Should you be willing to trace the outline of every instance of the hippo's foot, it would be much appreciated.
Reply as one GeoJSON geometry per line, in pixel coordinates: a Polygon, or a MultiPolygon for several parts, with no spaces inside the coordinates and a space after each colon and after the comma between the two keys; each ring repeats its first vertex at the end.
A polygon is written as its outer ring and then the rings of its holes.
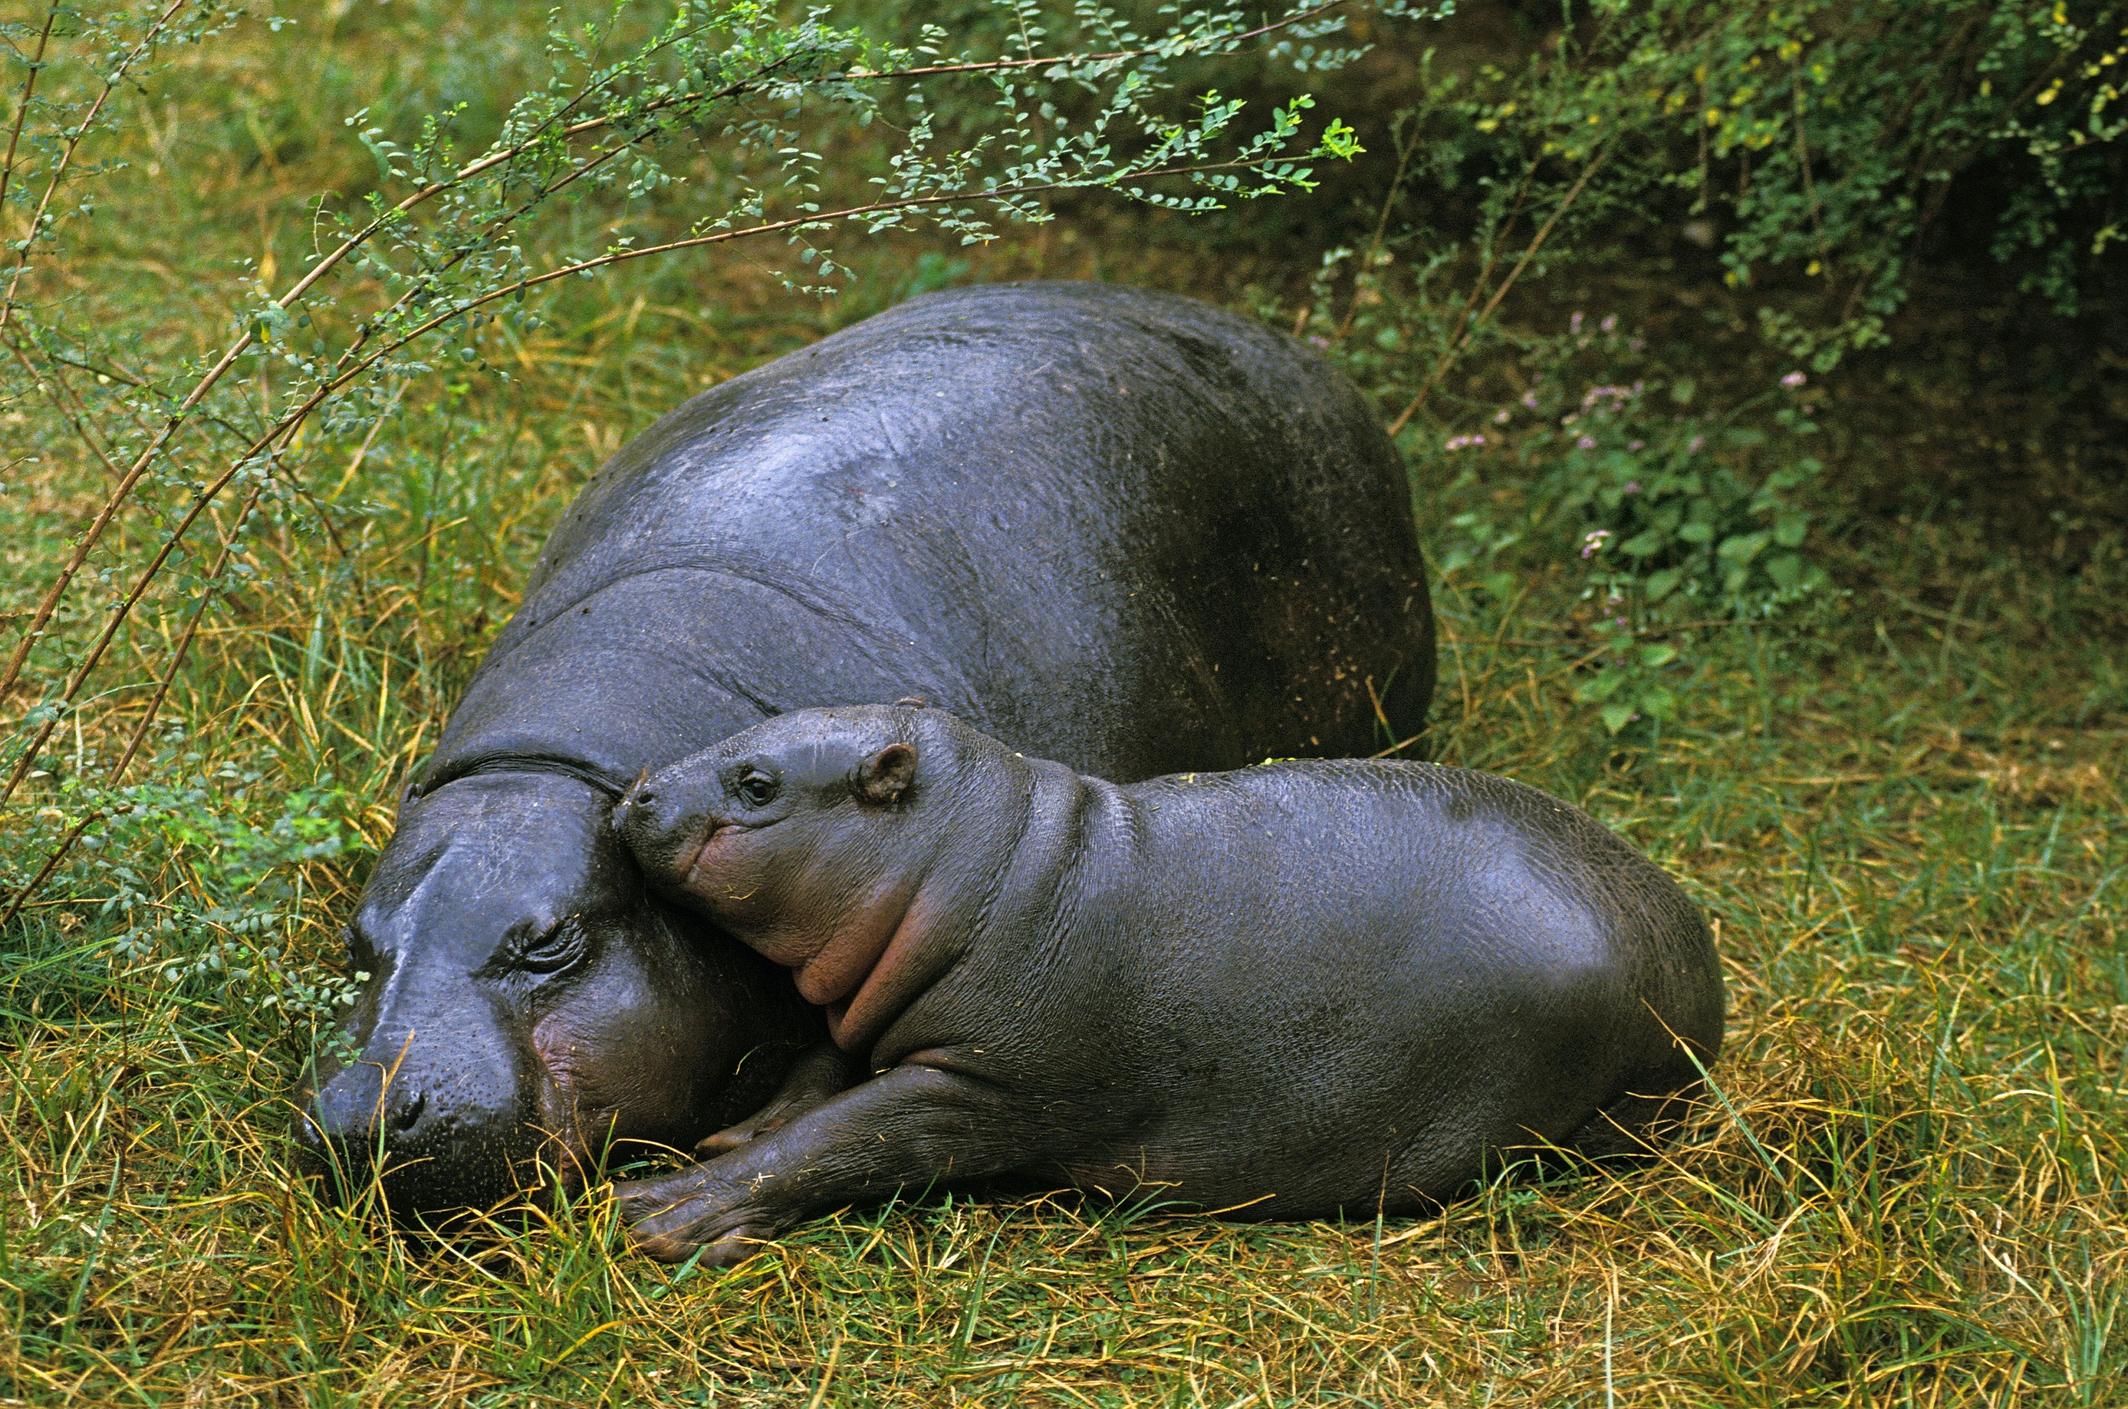
{"type": "Polygon", "coordinates": [[[824,1042],[801,1055],[776,1093],[752,1116],[704,1137],[694,1145],[694,1152],[704,1159],[727,1153],[779,1129],[848,1088],[859,1074],[858,1060],[831,1042],[824,1042]]]}
{"type": "Polygon", "coordinates": [[[795,1115],[802,1113],[803,1108],[796,1109],[772,1103],[748,1118],[701,1138],[693,1147],[695,1155],[705,1159],[729,1152],[782,1127],[795,1115]]]}
{"type": "Polygon", "coordinates": [[[700,1250],[702,1264],[714,1267],[731,1266],[752,1255],[774,1238],[778,1228],[743,1205],[732,1205],[703,1187],[700,1168],[665,1178],[616,1182],[613,1191],[632,1246],[657,1260],[670,1263],[684,1261],[700,1250]]]}

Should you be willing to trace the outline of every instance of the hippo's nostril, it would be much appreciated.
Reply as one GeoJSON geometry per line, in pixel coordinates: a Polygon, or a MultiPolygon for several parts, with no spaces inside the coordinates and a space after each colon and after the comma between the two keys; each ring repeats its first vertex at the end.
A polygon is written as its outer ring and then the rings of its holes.
{"type": "Polygon", "coordinates": [[[426,1094],[417,1091],[406,1097],[390,1114],[390,1124],[395,1131],[403,1132],[412,1128],[423,1113],[426,1103],[426,1094]]]}

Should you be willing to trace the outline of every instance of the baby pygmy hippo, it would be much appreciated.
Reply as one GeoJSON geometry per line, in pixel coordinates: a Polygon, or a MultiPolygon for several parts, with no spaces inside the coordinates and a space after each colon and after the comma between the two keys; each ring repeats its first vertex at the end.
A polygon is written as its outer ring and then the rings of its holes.
{"type": "Polygon", "coordinates": [[[1018,754],[943,711],[883,705],[786,713],[646,777],[617,808],[616,824],[650,879],[795,975],[801,995],[826,1008],[832,1038],[876,1074],[700,1165],[617,1189],[636,1243],[657,1258],[730,1262],[812,1213],[938,1185],[1013,1176],[1120,1193],[1151,1183],[1171,1199],[1256,1218],[1415,1210],[1469,1187],[1510,1147],[1553,1144],[1600,1156],[1638,1150],[1719,1049],[1724,988],[1703,918],[1667,875],[1573,806],[1498,776],[1415,762],[1303,761],[1117,785],[1018,754]]]}

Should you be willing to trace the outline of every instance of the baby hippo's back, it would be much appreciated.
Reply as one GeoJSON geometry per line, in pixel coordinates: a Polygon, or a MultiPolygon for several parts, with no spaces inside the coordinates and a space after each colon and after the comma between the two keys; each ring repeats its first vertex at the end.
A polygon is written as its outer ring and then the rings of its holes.
{"type": "Polygon", "coordinates": [[[1497,776],[1413,762],[1309,762],[1162,778],[1123,788],[1088,781],[1087,892],[1074,897],[1062,950],[1069,979],[1050,987],[1052,1021],[1069,1031],[1064,1072],[1082,1145],[1064,1163],[1075,1181],[1113,1189],[1139,1179],[1173,1182],[1177,1197],[1272,1216],[1397,1207],[1455,1194],[1508,1148],[1550,1142],[1601,1155],[1631,1149],[1720,1047],[1723,995],[1711,939],[1699,913],[1667,875],[1573,806],[1497,776]]]}

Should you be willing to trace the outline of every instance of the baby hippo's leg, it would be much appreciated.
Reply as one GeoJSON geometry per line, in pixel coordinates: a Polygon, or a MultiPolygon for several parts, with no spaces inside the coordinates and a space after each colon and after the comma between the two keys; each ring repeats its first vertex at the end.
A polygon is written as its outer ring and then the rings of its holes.
{"type": "Polygon", "coordinates": [[[799,1058],[779,1089],[760,1109],[739,1122],[704,1137],[693,1147],[696,1154],[705,1158],[733,1150],[784,1125],[851,1086],[861,1072],[857,1059],[831,1042],[822,1042],[799,1058]]]}
{"type": "Polygon", "coordinates": [[[934,1067],[903,1065],[859,1084],[718,1158],[662,1178],[616,1182],[615,1194],[635,1245],[659,1260],[680,1261],[701,1247],[709,1265],[730,1265],[808,1215],[855,1202],[878,1202],[904,1186],[916,1188],[1000,1173],[1026,1161],[1037,1139],[996,1086],[934,1067]]]}

